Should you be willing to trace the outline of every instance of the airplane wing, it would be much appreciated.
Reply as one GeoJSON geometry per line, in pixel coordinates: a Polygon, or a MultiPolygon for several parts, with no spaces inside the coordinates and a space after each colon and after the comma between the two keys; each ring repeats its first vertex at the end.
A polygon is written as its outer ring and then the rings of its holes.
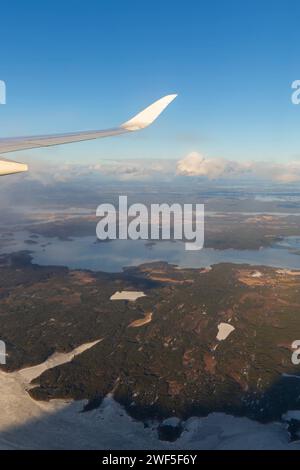
{"type": "MultiPolygon", "coordinates": [[[[177,96],[176,93],[172,95],[168,95],[158,100],[146,108],[131,119],[125,122],[120,127],[105,130],[101,130],[77,132],[62,134],[22,137],[6,138],[0,138],[0,154],[35,148],[45,147],[96,139],[106,137],[118,135],[139,130],[148,127],[177,96]]],[[[4,159],[0,161],[0,176],[15,173],[27,171],[28,169],[27,165],[9,160],[4,159]]]]}

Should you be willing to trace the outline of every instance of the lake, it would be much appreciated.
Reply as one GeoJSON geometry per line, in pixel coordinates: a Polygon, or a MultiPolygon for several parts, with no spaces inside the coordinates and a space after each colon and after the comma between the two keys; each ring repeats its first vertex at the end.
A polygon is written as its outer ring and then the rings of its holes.
{"type": "Polygon", "coordinates": [[[34,263],[42,265],[59,265],[74,268],[96,270],[111,272],[118,272],[127,266],[136,266],[146,262],[165,261],[183,267],[198,268],[205,267],[222,262],[243,263],[254,265],[264,265],[272,267],[295,269],[300,269],[300,255],[294,252],[300,249],[300,237],[288,237],[271,247],[254,250],[238,250],[234,249],[220,250],[205,248],[199,251],[186,251],[184,242],[178,241],[161,241],[150,243],[143,240],[118,240],[106,242],[100,242],[93,236],[78,237],[68,241],[40,236],[36,238],[30,238],[30,233],[24,232],[16,232],[11,240],[0,248],[0,254],[24,250],[31,251],[34,263]]]}

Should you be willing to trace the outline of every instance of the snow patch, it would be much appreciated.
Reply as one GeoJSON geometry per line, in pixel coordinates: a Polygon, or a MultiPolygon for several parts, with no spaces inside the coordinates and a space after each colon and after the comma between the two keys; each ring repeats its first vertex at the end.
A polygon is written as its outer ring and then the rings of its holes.
{"type": "Polygon", "coordinates": [[[135,291],[117,291],[117,292],[113,294],[110,298],[110,300],[123,300],[134,301],[141,297],[145,297],[146,296],[143,292],[135,291]]]}
{"type": "Polygon", "coordinates": [[[80,346],[69,352],[65,353],[55,353],[49,357],[46,361],[38,365],[22,369],[14,373],[19,380],[25,384],[29,384],[33,380],[39,376],[45,371],[47,370],[72,361],[74,357],[80,354],[98,344],[102,339],[92,342],[86,343],[80,346]]]}
{"type": "Polygon", "coordinates": [[[220,341],[225,340],[235,329],[233,326],[227,323],[220,323],[218,326],[218,333],[216,338],[220,341]]]}
{"type": "Polygon", "coordinates": [[[264,275],[259,271],[256,271],[250,276],[253,278],[260,278],[264,275]]]}

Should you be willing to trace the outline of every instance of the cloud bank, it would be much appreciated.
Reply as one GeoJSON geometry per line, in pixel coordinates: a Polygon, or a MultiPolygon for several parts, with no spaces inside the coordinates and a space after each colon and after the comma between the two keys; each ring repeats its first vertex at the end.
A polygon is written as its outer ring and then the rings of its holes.
{"type": "Polygon", "coordinates": [[[104,180],[123,181],[151,181],[152,178],[168,179],[175,176],[175,168],[174,161],[169,160],[164,162],[157,160],[127,160],[125,161],[118,161],[104,162],[93,164],[63,164],[58,167],[49,163],[46,165],[36,163],[30,166],[28,174],[24,174],[24,179],[32,181],[37,181],[44,185],[52,185],[58,183],[66,183],[72,181],[76,181],[80,179],[94,179],[100,181],[104,180]]]}
{"type": "Polygon", "coordinates": [[[228,160],[220,158],[207,158],[197,152],[191,152],[182,159],[177,162],[176,174],[184,176],[205,177],[209,179],[237,178],[241,178],[246,176],[265,179],[280,183],[291,183],[300,181],[300,161],[292,161],[284,163],[266,162],[240,162],[228,160]]]}

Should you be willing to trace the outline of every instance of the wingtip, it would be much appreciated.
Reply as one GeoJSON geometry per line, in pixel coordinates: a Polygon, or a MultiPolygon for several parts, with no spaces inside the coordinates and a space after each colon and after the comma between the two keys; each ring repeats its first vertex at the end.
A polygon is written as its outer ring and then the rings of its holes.
{"type": "Polygon", "coordinates": [[[179,95],[176,93],[174,94],[166,95],[167,98],[168,96],[171,100],[172,101],[179,95]]]}
{"type": "Polygon", "coordinates": [[[127,130],[135,131],[147,127],[154,122],[157,118],[166,108],[178,95],[176,94],[171,94],[163,97],[153,103],[135,116],[131,119],[122,124],[121,127],[127,130]]]}

